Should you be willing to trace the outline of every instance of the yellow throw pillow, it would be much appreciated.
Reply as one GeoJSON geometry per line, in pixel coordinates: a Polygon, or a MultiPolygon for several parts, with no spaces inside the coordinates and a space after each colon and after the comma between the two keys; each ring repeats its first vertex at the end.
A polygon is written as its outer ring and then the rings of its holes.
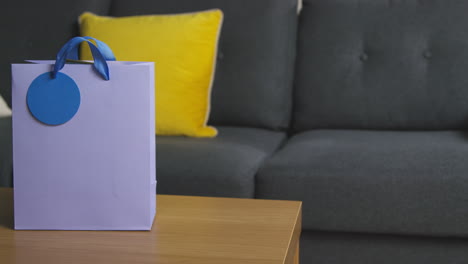
{"type": "MultiPolygon", "coordinates": [[[[214,137],[218,133],[215,128],[207,125],[210,109],[211,90],[214,77],[218,41],[223,19],[222,10],[214,9],[206,11],[169,15],[149,15],[125,17],[105,17],[86,12],[79,17],[81,35],[94,37],[104,42],[110,46],[119,61],[155,61],[156,129],[156,135],[183,135],[197,137],[214,137]]],[[[81,52],[81,59],[88,60],[92,59],[89,49],[82,47],[81,52]]]]}

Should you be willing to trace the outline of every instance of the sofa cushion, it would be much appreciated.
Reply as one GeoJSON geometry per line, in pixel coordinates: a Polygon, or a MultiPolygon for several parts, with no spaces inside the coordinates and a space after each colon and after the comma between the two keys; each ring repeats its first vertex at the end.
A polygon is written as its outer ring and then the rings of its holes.
{"type": "Polygon", "coordinates": [[[291,138],[286,144],[259,172],[257,179],[257,198],[304,200],[303,225],[305,229],[412,234],[449,235],[468,236],[468,211],[466,207],[468,200],[468,133],[459,131],[423,132],[388,132],[341,130],[318,130],[299,134],[291,138]]]}
{"type": "Polygon", "coordinates": [[[263,162],[281,143],[285,137],[283,133],[251,128],[219,127],[218,137],[210,139],[206,138],[202,139],[182,137],[176,137],[158,136],[156,140],[157,149],[156,162],[158,187],[158,193],[163,194],[195,195],[208,196],[241,197],[250,198],[254,196],[254,177],[263,162]]]}
{"type": "Polygon", "coordinates": [[[78,16],[85,11],[89,11],[105,15],[110,7],[110,0],[82,0],[78,1],[48,0],[35,1],[27,0],[17,0],[13,1],[3,1],[0,10],[0,34],[3,40],[0,44],[0,95],[4,97],[8,104],[11,106],[11,68],[10,63],[14,63],[21,62],[27,59],[53,59],[56,55],[62,45],[70,38],[78,34],[77,21],[78,16]]]}
{"type": "Polygon", "coordinates": [[[2,116],[4,117],[0,117],[0,187],[11,187],[12,185],[12,126],[11,117],[2,116]]]}
{"type": "MultiPolygon", "coordinates": [[[[80,32],[82,36],[91,36],[104,42],[112,48],[112,52],[118,60],[127,61],[155,61],[154,73],[155,114],[155,129],[157,135],[182,135],[196,137],[214,137],[217,133],[216,128],[207,125],[210,113],[210,101],[212,84],[216,67],[217,45],[222,26],[223,14],[219,9],[175,15],[150,15],[123,17],[98,16],[88,12],[81,15],[79,19],[80,25],[80,32]]],[[[89,47],[82,44],[80,58],[86,60],[92,60],[93,56],[89,47]]]]}
{"type": "Polygon", "coordinates": [[[468,17],[465,12],[468,8],[468,1],[424,0],[391,1],[386,0],[305,0],[299,24],[298,56],[295,97],[294,127],[297,132],[315,128],[362,129],[456,129],[468,127],[468,74],[468,17]]]}
{"type": "Polygon", "coordinates": [[[297,14],[297,0],[237,0],[233,1],[205,0],[131,0],[113,0],[110,14],[114,16],[123,16],[149,14],[166,14],[197,11],[215,8],[221,9],[225,15],[219,43],[217,66],[212,95],[212,105],[210,123],[214,125],[243,126],[248,126],[275,129],[284,128],[289,124],[292,96],[292,80],[295,49],[297,14]]]}

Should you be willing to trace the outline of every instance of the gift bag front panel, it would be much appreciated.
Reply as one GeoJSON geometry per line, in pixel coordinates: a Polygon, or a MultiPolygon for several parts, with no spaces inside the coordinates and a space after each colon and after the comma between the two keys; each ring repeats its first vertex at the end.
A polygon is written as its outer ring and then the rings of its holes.
{"type": "Polygon", "coordinates": [[[107,82],[97,75],[91,65],[66,65],[62,72],[71,77],[79,87],[81,96],[80,108],[74,117],[63,125],[51,126],[41,123],[32,117],[26,104],[26,96],[28,87],[37,76],[50,70],[51,65],[35,64],[13,64],[13,126],[15,206],[15,228],[20,229],[148,229],[152,221],[152,211],[150,207],[155,194],[151,187],[155,180],[154,87],[154,73],[152,64],[128,65],[109,63],[111,78],[107,82]]]}

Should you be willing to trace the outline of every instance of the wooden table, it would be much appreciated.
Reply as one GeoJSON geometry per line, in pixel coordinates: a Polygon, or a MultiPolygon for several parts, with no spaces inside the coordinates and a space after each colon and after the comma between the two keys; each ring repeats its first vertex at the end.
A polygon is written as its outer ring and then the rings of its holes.
{"type": "Polygon", "coordinates": [[[161,264],[165,263],[242,264],[258,263],[264,264],[299,263],[299,238],[301,230],[301,202],[245,199],[157,195],[157,215],[152,231],[13,231],[13,214],[12,189],[0,188],[0,264],[19,263],[62,263],[120,263],[131,264],[146,263],[161,264]]]}

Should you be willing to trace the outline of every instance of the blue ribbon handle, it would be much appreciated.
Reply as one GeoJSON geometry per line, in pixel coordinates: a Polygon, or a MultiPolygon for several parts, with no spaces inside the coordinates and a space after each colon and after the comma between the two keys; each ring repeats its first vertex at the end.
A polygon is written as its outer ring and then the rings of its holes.
{"type": "MultiPolygon", "coordinates": [[[[99,49],[101,53],[107,61],[115,61],[116,59],[112,51],[108,45],[101,41],[92,37],[86,36],[82,37],[75,37],[78,38],[83,38],[87,40],[92,40],[97,43],[97,48],[99,49]]],[[[78,60],[79,60],[78,52],[79,46],[80,45],[77,45],[71,49],[67,56],[67,59],[78,60]]],[[[68,46],[67,45],[68,43],[73,41],[73,39],[69,41],[60,49],[59,54],[63,54],[65,50],[66,50],[68,46]]]]}
{"type": "Polygon", "coordinates": [[[79,45],[83,42],[87,42],[88,46],[89,46],[94,59],[94,67],[102,77],[106,80],[110,79],[108,66],[106,60],[112,61],[116,59],[110,48],[103,42],[98,40],[91,37],[74,37],[63,46],[60,50],[57,55],[56,60],[53,71],[51,72],[52,78],[55,78],[57,73],[64,67],[67,58],[69,58],[71,54],[78,49],[79,45]],[[97,46],[93,43],[89,40],[93,40],[96,42],[97,46]]]}

